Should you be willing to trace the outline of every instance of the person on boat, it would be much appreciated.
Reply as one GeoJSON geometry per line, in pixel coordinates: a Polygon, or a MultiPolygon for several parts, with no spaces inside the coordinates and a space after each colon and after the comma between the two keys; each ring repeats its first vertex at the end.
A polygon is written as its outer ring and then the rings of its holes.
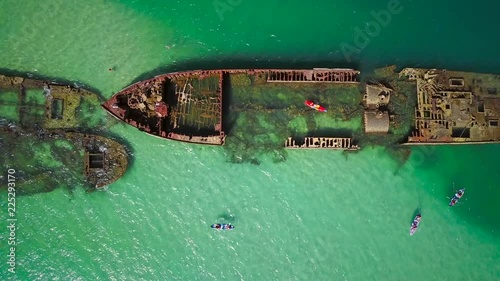
{"type": "Polygon", "coordinates": [[[220,224],[216,224],[215,227],[217,229],[221,229],[221,225],[220,224]]]}
{"type": "Polygon", "coordinates": [[[418,224],[420,220],[421,216],[419,215],[417,215],[413,222],[413,226],[414,224],[415,228],[418,224]]]}

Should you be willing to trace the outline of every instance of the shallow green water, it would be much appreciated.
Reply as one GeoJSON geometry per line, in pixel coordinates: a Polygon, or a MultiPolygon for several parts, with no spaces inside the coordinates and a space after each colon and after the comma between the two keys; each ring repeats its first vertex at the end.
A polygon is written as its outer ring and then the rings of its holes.
{"type": "MultiPolygon", "coordinates": [[[[126,175],[104,192],[85,194],[81,188],[71,194],[62,188],[50,193],[17,198],[16,275],[7,272],[7,194],[1,193],[2,231],[0,235],[1,279],[20,280],[82,279],[87,280],[479,280],[496,280],[500,278],[500,209],[494,200],[500,196],[497,175],[500,153],[498,145],[415,148],[409,162],[402,167],[381,148],[367,148],[357,154],[323,151],[290,151],[286,161],[278,164],[262,155],[261,165],[230,164],[224,148],[189,145],[150,137],[128,126],[117,124],[109,129],[129,140],[135,158],[126,175]],[[457,206],[449,208],[447,203],[454,190],[454,186],[467,188],[467,193],[457,206]],[[410,239],[409,226],[416,210],[422,211],[423,219],[419,232],[410,239]],[[233,232],[214,232],[208,225],[226,220],[236,225],[233,232]]],[[[365,29],[374,18],[371,12],[387,9],[387,2],[295,1],[240,1],[220,17],[211,0],[196,4],[180,1],[155,2],[151,1],[20,1],[3,0],[0,12],[0,68],[75,81],[96,89],[106,98],[134,81],[167,71],[207,68],[244,67],[324,67],[359,66],[362,70],[393,63],[403,66],[417,66],[499,73],[497,43],[500,39],[495,23],[497,4],[471,6],[470,2],[439,3],[431,1],[401,1],[402,12],[392,15],[389,23],[348,61],[341,48],[347,44],[356,47],[356,28],[365,29]]]]}

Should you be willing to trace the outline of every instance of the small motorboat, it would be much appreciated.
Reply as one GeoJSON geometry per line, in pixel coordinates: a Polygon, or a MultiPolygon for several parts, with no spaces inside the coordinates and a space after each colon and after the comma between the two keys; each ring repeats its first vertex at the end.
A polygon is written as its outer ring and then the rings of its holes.
{"type": "Polygon", "coordinates": [[[327,109],[324,107],[309,100],[306,100],[305,103],[305,105],[320,112],[327,112],[327,109]]]}
{"type": "Polygon", "coordinates": [[[410,231],[410,236],[413,236],[416,232],[418,229],[421,219],[421,215],[419,213],[414,219],[411,226],[410,231]]]}
{"type": "Polygon", "coordinates": [[[215,224],[211,225],[211,229],[212,228],[220,230],[230,230],[234,228],[234,226],[230,224],[227,224],[223,223],[221,224],[215,224]]]}
{"type": "Polygon", "coordinates": [[[465,192],[465,188],[458,190],[452,198],[449,204],[449,206],[454,206],[464,194],[465,192]]]}

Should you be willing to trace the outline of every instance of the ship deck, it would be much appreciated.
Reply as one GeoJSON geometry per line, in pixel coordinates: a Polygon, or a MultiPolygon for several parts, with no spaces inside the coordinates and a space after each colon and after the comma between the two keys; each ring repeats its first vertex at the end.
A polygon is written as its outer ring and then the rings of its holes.
{"type": "Polygon", "coordinates": [[[102,105],[116,117],[143,131],[156,136],[184,141],[212,144],[221,144],[225,136],[222,130],[222,97],[221,90],[222,72],[213,71],[213,72],[182,74],[173,74],[165,75],[137,83],[127,88],[102,105]]]}
{"type": "Polygon", "coordinates": [[[415,109],[415,130],[408,140],[408,144],[444,144],[500,142],[500,128],[499,124],[500,112],[500,76],[493,75],[442,70],[433,70],[408,68],[402,71],[402,75],[406,76],[412,81],[416,82],[417,88],[416,95],[418,99],[418,103],[415,109]]]}
{"type": "Polygon", "coordinates": [[[0,115],[0,117],[16,123],[22,126],[26,129],[31,129],[37,127],[47,129],[78,128],[93,128],[102,124],[102,115],[92,112],[92,108],[98,108],[100,102],[97,95],[86,90],[65,85],[61,85],[49,82],[21,77],[12,77],[0,75],[0,105],[3,109],[0,115]]]}
{"type": "Polygon", "coordinates": [[[291,70],[234,70],[226,69],[222,70],[196,71],[172,73],[159,76],[149,80],[139,82],[128,87],[114,96],[102,106],[114,116],[147,133],[164,138],[196,143],[213,144],[224,144],[226,135],[223,129],[223,123],[222,116],[226,114],[228,108],[237,108],[242,106],[241,102],[236,104],[231,104],[234,96],[236,100],[248,93],[247,85],[252,87],[252,94],[257,89],[263,94],[251,97],[251,102],[264,103],[260,108],[280,110],[288,110],[299,105],[303,105],[302,97],[307,96],[321,98],[326,102],[328,94],[312,93],[324,85],[357,85],[356,77],[359,72],[353,70],[339,69],[291,70]],[[280,87],[288,90],[292,89],[297,93],[288,95],[295,98],[285,102],[286,99],[275,99],[275,90],[280,87]]]}

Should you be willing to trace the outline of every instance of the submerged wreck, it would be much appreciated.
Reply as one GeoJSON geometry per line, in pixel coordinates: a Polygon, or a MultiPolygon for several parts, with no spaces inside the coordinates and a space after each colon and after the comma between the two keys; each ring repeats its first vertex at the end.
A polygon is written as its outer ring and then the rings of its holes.
{"type": "Polygon", "coordinates": [[[357,150],[364,145],[386,145],[496,142],[500,140],[499,120],[500,102],[497,96],[500,83],[499,76],[441,70],[431,70],[408,68],[398,72],[395,66],[389,66],[364,75],[364,80],[359,82],[360,72],[352,69],[334,68],[320,68],[308,70],[294,69],[236,69],[204,70],[170,73],[135,83],[114,95],[102,105],[111,115],[149,134],[162,138],[193,143],[229,146],[235,162],[253,160],[252,151],[264,150],[278,154],[277,158],[285,158],[280,150],[284,148],[357,150]]]}
{"type": "Polygon", "coordinates": [[[128,163],[128,155],[124,146],[115,141],[105,137],[81,132],[90,132],[96,127],[103,125],[105,115],[100,115],[94,110],[99,108],[101,102],[97,95],[84,89],[52,82],[20,77],[12,77],[0,75],[0,146],[2,147],[1,162],[12,167],[17,167],[19,176],[18,193],[25,194],[50,191],[59,186],[64,185],[70,188],[83,184],[91,190],[109,185],[121,177],[126,170],[128,163]],[[16,155],[15,159],[8,156],[16,155]]]}
{"type": "Polygon", "coordinates": [[[72,190],[75,186],[84,186],[88,192],[105,187],[119,179],[126,172],[128,161],[128,155],[124,147],[116,141],[101,136],[60,130],[27,131],[2,119],[0,123],[0,145],[2,149],[0,160],[3,164],[9,167],[15,167],[17,176],[16,185],[18,194],[31,194],[51,191],[59,187],[65,187],[72,190]],[[9,157],[16,154],[15,158],[9,157]]]}
{"type": "Polygon", "coordinates": [[[97,95],[87,90],[69,85],[60,84],[55,82],[34,79],[21,77],[15,77],[0,75],[0,88],[1,94],[0,105],[5,116],[9,121],[13,121],[19,124],[25,128],[31,128],[38,127],[46,129],[68,129],[72,128],[91,129],[102,125],[104,118],[95,109],[99,108],[100,101],[97,95]]]}
{"type": "Polygon", "coordinates": [[[106,186],[118,180],[126,171],[128,163],[128,155],[123,145],[111,139],[96,135],[83,134],[72,132],[65,132],[61,135],[66,139],[71,140],[77,148],[83,151],[83,167],[85,179],[90,186],[98,189],[106,186]]]}

